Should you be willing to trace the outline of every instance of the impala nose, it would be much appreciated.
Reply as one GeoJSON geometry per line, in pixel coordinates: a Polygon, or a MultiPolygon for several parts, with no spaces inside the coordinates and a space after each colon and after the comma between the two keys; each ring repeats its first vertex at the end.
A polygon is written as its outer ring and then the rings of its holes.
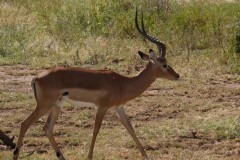
{"type": "Polygon", "coordinates": [[[181,77],[180,76],[178,73],[175,77],[175,80],[177,80],[181,77]]]}

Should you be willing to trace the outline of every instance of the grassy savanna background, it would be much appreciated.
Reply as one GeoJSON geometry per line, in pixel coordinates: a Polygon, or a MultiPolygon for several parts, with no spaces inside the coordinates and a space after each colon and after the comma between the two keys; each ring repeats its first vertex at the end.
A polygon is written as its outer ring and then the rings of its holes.
{"type": "MultiPolygon", "coordinates": [[[[145,65],[136,54],[138,50],[148,52],[149,47],[156,50],[155,45],[144,41],[135,28],[134,19],[136,6],[143,10],[146,30],[167,44],[167,58],[172,67],[181,75],[181,80],[174,82],[160,79],[155,82],[144,94],[126,104],[126,110],[138,136],[151,158],[155,159],[195,159],[214,159],[239,159],[240,155],[240,75],[240,55],[236,53],[236,35],[239,29],[237,25],[240,15],[240,1],[219,1],[196,0],[192,1],[156,0],[149,1],[125,0],[97,0],[83,1],[71,0],[67,1],[61,0],[0,0],[0,129],[9,135],[17,137],[20,128],[20,124],[34,109],[36,103],[30,86],[30,82],[33,76],[45,69],[57,66],[78,66],[95,69],[112,69],[122,74],[131,76],[137,74],[145,65]]],[[[66,158],[73,160],[86,159],[91,139],[96,109],[67,105],[63,110],[54,130],[57,141],[61,147],[66,158]]],[[[94,159],[104,160],[141,159],[141,156],[135,144],[114,114],[113,109],[109,111],[105,118],[96,143],[94,153],[94,159]]],[[[19,159],[56,159],[55,154],[42,128],[46,119],[46,114],[27,131],[19,159]]],[[[12,151],[0,143],[0,159],[11,159],[12,151]]]]}

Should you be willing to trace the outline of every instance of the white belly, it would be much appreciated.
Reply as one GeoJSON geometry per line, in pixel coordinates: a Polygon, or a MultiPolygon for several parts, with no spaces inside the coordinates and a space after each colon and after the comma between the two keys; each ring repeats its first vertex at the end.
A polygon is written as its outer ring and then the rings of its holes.
{"type": "MultiPolygon", "coordinates": [[[[93,103],[85,102],[73,100],[68,98],[69,97],[62,97],[61,101],[65,102],[69,103],[73,105],[84,107],[98,107],[93,103]]],[[[63,102],[59,102],[61,103],[63,102]]]]}

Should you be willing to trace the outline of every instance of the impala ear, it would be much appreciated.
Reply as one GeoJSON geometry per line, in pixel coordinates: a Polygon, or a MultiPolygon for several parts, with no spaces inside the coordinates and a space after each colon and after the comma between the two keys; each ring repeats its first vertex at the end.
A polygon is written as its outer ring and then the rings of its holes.
{"type": "Polygon", "coordinates": [[[138,53],[143,61],[149,61],[150,60],[148,55],[142,52],[143,51],[138,51],[138,53]]]}
{"type": "Polygon", "coordinates": [[[157,57],[155,53],[151,48],[149,51],[150,58],[149,59],[154,62],[158,61],[157,60],[157,57]]]}

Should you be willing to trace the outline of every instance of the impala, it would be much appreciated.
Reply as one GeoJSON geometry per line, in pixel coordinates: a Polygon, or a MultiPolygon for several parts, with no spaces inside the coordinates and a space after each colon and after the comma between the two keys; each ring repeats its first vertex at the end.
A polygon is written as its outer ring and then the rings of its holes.
{"type": "Polygon", "coordinates": [[[166,52],[166,47],[164,43],[159,41],[155,38],[147,33],[144,28],[143,17],[142,13],[142,29],[139,28],[138,21],[138,14],[136,10],[135,22],[138,32],[150,41],[157,45],[159,53],[157,56],[151,48],[148,55],[140,51],[137,53],[140,55],[141,59],[148,62],[145,68],[137,75],[133,77],[128,77],[109,70],[94,70],[75,67],[58,67],[44,72],[32,79],[32,86],[37,104],[35,109],[29,117],[22,122],[16,147],[13,154],[13,160],[17,160],[19,155],[20,148],[22,144],[24,135],[30,126],[46,113],[50,111],[49,115],[43,129],[51,144],[56,153],[57,158],[61,160],[65,159],[54,138],[53,129],[61,110],[65,102],[78,105],[91,106],[96,106],[97,110],[93,132],[93,134],[88,155],[88,159],[91,160],[93,156],[93,151],[95,142],[104,117],[109,108],[114,108],[116,114],[120,121],[127,130],[135,142],[145,160],[150,160],[143,147],[136,136],[124,110],[124,104],[130,100],[133,99],[141,94],[158,78],[164,78],[172,80],[178,80],[179,76],[167,63],[165,56],[166,52]]]}

